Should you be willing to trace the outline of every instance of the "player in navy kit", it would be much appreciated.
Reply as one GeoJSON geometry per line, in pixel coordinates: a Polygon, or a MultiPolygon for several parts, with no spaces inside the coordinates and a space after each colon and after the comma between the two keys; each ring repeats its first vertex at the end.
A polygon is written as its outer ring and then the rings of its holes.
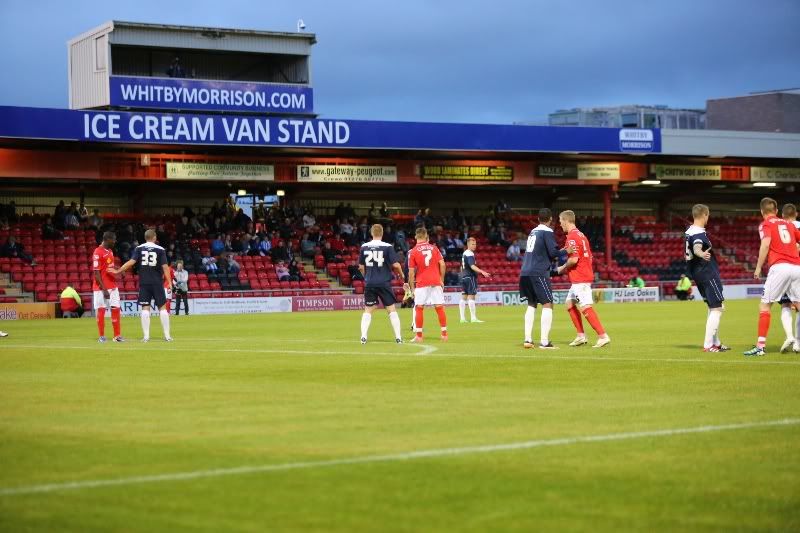
{"type": "Polygon", "coordinates": [[[540,210],[538,216],[540,224],[531,231],[528,238],[520,275],[520,291],[521,299],[527,300],[527,306],[524,323],[525,327],[524,349],[533,348],[532,333],[535,320],[535,312],[538,304],[542,304],[540,349],[557,349],[549,340],[549,334],[552,326],[553,308],[553,296],[550,279],[553,263],[557,259],[559,252],[554,233],[550,226],[552,222],[552,212],[545,208],[540,210]]]}
{"type": "Polygon", "coordinates": [[[477,318],[475,296],[476,298],[478,282],[477,279],[478,273],[487,278],[491,277],[489,273],[479,268],[476,263],[474,252],[478,243],[474,237],[467,238],[467,249],[463,252],[461,264],[460,281],[462,289],[462,297],[459,303],[460,319],[461,323],[467,323],[465,311],[465,307],[469,306],[472,323],[480,323],[484,322],[477,318]]]}
{"type": "Polygon", "coordinates": [[[145,243],[137,247],[131,255],[131,259],[116,272],[121,274],[134,266],[138,268],[139,284],[139,291],[138,302],[141,307],[140,315],[143,333],[143,342],[148,342],[150,337],[150,311],[151,301],[158,307],[165,341],[172,341],[170,334],[169,313],[166,308],[167,301],[164,289],[165,282],[171,284],[171,276],[165,250],[155,243],[156,239],[156,234],[155,230],[150,229],[145,232],[145,243]]]}
{"type": "Polygon", "coordinates": [[[698,204],[692,207],[693,225],[688,228],[685,234],[685,257],[690,276],[695,282],[701,295],[709,308],[707,319],[703,349],[706,352],[723,352],[730,349],[719,340],[719,328],[724,305],[723,288],[715,255],[705,229],[710,215],[710,210],[706,205],[698,204]]]}
{"type": "Polygon", "coordinates": [[[365,278],[365,310],[361,320],[361,343],[366,345],[373,312],[380,301],[386,307],[397,344],[402,344],[400,319],[395,307],[396,302],[391,284],[395,272],[404,282],[405,289],[408,290],[402,267],[392,245],[381,240],[383,236],[383,228],[380,224],[376,224],[371,227],[371,234],[374,240],[364,243],[361,247],[359,257],[359,269],[365,278]]]}

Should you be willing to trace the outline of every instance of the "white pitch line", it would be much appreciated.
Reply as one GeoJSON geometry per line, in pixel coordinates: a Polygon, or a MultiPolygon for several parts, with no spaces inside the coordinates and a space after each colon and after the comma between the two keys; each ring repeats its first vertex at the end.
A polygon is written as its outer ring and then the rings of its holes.
{"type": "Polygon", "coordinates": [[[381,455],[369,455],[327,460],[244,466],[163,474],[134,476],[121,478],[78,481],[14,487],[0,488],[0,496],[11,496],[28,494],[47,493],[104,487],[192,480],[198,479],[273,472],[386,462],[400,462],[418,459],[523,450],[588,443],[604,442],[739,430],[768,427],[793,426],[800,424],[800,419],[784,419],[768,421],[641,431],[536,440],[499,444],[421,450],[381,455]]]}
{"type": "MultiPolygon", "coordinates": [[[[412,357],[482,359],[522,359],[534,362],[544,360],[573,361],[593,361],[615,363],[647,363],[666,364],[670,363],[691,364],[723,364],[759,366],[766,365],[800,366],[800,361],[777,361],[759,358],[723,359],[673,358],[643,358],[566,355],[545,355],[533,350],[530,355],[494,354],[434,353],[439,349],[434,345],[419,345],[423,351],[413,353],[362,351],[357,345],[352,351],[292,350],[278,349],[248,349],[200,347],[174,348],[158,347],[158,352],[185,352],[188,348],[195,352],[222,353],[281,354],[296,355],[337,355],[360,356],[412,357]]],[[[115,345],[107,350],[112,351],[137,353],[137,349],[133,348],[129,345],[115,345]]],[[[44,345],[11,345],[6,348],[41,349],[44,345]]],[[[105,349],[105,347],[97,344],[72,347],[80,350],[97,349],[105,349]]],[[[149,346],[153,348],[153,340],[149,346]]]]}

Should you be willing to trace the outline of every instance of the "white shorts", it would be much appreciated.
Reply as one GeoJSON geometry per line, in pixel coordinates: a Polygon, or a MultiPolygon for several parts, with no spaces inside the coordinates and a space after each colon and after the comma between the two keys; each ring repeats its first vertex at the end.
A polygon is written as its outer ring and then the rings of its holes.
{"type": "Polygon", "coordinates": [[[416,287],[414,293],[414,301],[416,306],[435,305],[444,305],[444,292],[442,286],[427,286],[425,287],[416,287]]]}
{"type": "Polygon", "coordinates": [[[800,302],[800,265],[796,265],[787,263],[780,263],[770,267],[764,286],[763,294],[761,300],[762,303],[771,303],[780,301],[783,296],[787,295],[792,302],[800,302]]]}
{"type": "Polygon", "coordinates": [[[580,306],[593,305],[593,297],[591,283],[573,283],[571,286],[566,297],[566,301],[572,300],[577,302],[580,306]]]}
{"type": "Polygon", "coordinates": [[[171,300],[172,298],[172,290],[171,288],[167,288],[165,287],[164,289],[166,298],[167,300],[171,300]]]}
{"type": "Polygon", "coordinates": [[[120,297],[118,288],[109,289],[109,300],[105,299],[102,291],[97,290],[93,292],[93,307],[95,310],[107,307],[120,307],[120,297]]]}

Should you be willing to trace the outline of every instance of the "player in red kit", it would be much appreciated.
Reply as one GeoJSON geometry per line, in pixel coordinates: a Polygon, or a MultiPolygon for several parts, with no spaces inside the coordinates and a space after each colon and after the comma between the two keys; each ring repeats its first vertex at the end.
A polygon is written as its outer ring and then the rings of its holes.
{"type": "Polygon", "coordinates": [[[113,272],[114,262],[113,248],[117,239],[114,232],[104,232],[102,244],[95,249],[92,256],[93,274],[93,306],[95,311],[100,343],[106,342],[105,331],[105,322],[106,308],[110,306],[114,334],[113,342],[125,342],[121,334],[121,317],[119,292],[113,272]]]}
{"type": "Polygon", "coordinates": [[[170,273],[169,279],[164,278],[164,288],[166,300],[166,309],[169,314],[171,311],[171,304],[173,296],[173,288],[175,277],[175,269],[171,266],[169,267],[170,273]]]}
{"type": "MultiPolygon", "coordinates": [[[[760,279],[763,266],[767,264],[769,268],[759,308],[758,337],[756,345],[744,353],[745,356],[761,356],[765,354],[766,339],[770,324],[771,317],[770,310],[772,303],[780,301],[785,294],[795,306],[800,306],[800,254],[798,250],[798,241],[800,241],[800,230],[791,223],[777,217],[777,202],[770,198],[763,198],[759,204],[763,220],[759,227],[761,242],[754,278],[760,279]]],[[[790,345],[793,339],[787,339],[790,345]]]]}
{"type": "Polygon", "coordinates": [[[415,307],[415,316],[414,325],[415,337],[409,342],[423,342],[423,326],[424,306],[429,305],[435,306],[441,329],[441,341],[447,341],[448,337],[447,331],[446,314],[444,308],[444,278],[446,270],[446,264],[437,246],[429,243],[427,230],[423,226],[415,231],[416,245],[409,253],[408,263],[409,269],[408,281],[410,288],[414,293],[415,307]]]}
{"type": "Polygon", "coordinates": [[[578,230],[575,224],[576,219],[574,211],[568,210],[562,212],[559,216],[559,221],[563,231],[567,234],[565,247],[570,252],[567,262],[558,268],[558,274],[567,273],[572,284],[566,298],[566,306],[577,332],[577,338],[571,342],[569,346],[580,346],[587,343],[582,321],[581,314],[585,317],[599,337],[593,348],[600,348],[608,344],[612,341],[605,331],[593,307],[593,301],[591,284],[594,280],[591,249],[588,240],[583,233],[578,230]]]}

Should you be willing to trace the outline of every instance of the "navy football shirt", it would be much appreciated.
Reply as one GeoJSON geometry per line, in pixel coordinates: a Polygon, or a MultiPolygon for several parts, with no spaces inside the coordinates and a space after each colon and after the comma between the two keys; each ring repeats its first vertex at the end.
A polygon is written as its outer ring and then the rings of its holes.
{"type": "Polygon", "coordinates": [[[717,260],[710,240],[707,235],[705,229],[693,225],[688,228],[685,234],[685,258],[688,264],[689,275],[693,279],[702,281],[720,277],[717,260]],[[703,252],[710,251],[711,257],[710,261],[707,261],[702,258],[695,255],[693,250],[695,244],[701,244],[703,252]]]}
{"type": "Polygon", "coordinates": [[[163,285],[163,265],[167,264],[167,259],[165,251],[162,247],[154,243],[147,242],[137,247],[131,257],[136,261],[140,285],[148,284],[153,285],[163,285]]]}
{"type": "Polygon", "coordinates": [[[369,287],[381,287],[390,285],[393,278],[392,265],[398,262],[397,256],[392,245],[381,241],[373,240],[362,245],[360,250],[359,263],[365,267],[365,285],[369,287]]]}

